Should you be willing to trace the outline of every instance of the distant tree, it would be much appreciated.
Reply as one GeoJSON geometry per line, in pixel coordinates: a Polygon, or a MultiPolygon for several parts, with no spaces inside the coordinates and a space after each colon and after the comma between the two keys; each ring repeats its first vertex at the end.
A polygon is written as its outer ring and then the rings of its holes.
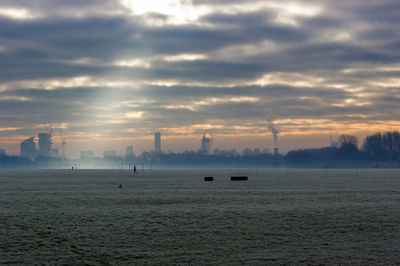
{"type": "Polygon", "coordinates": [[[302,150],[301,149],[297,150],[290,151],[286,154],[285,158],[288,162],[293,163],[308,163],[314,160],[315,159],[313,153],[309,150],[302,150]]]}
{"type": "Polygon", "coordinates": [[[366,137],[362,148],[363,150],[367,155],[369,157],[376,160],[383,160],[387,158],[387,153],[384,146],[383,137],[381,133],[376,133],[374,134],[366,137]]]}
{"type": "Polygon", "coordinates": [[[234,149],[230,149],[232,150],[219,150],[217,155],[216,153],[215,155],[225,157],[230,157],[239,156],[239,153],[234,149]]]}
{"type": "Polygon", "coordinates": [[[246,148],[242,151],[242,155],[245,156],[249,157],[253,155],[253,151],[251,149],[247,148],[246,148]]]}
{"type": "Polygon", "coordinates": [[[348,145],[351,144],[355,146],[358,146],[358,138],[355,136],[353,135],[343,134],[338,137],[338,141],[340,145],[340,147],[344,145],[348,145]]]}
{"type": "Polygon", "coordinates": [[[265,152],[263,152],[258,148],[253,149],[255,150],[251,150],[250,148],[246,148],[242,151],[242,155],[245,156],[250,157],[254,157],[259,156],[264,153],[265,155],[265,152]]]}
{"type": "Polygon", "coordinates": [[[305,167],[310,166],[314,166],[321,165],[326,162],[332,160],[334,155],[336,151],[336,149],[329,147],[323,147],[325,148],[297,150],[290,151],[286,154],[285,159],[287,163],[305,167]]]}
{"type": "Polygon", "coordinates": [[[264,148],[263,147],[262,154],[270,154],[270,150],[268,148],[264,148]]]}
{"type": "Polygon", "coordinates": [[[340,135],[338,139],[338,141],[340,145],[339,149],[336,150],[336,159],[343,160],[356,160],[360,159],[360,155],[361,155],[357,145],[358,145],[358,139],[356,136],[350,135],[340,135]]]}
{"type": "Polygon", "coordinates": [[[383,145],[387,153],[389,158],[392,160],[396,160],[400,159],[400,132],[396,131],[392,132],[385,132],[383,135],[383,145]]]}
{"type": "Polygon", "coordinates": [[[368,136],[366,138],[363,145],[363,150],[371,159],[378,160],[388,160],[386,159],[395,160],[400,160],[400,132],[394,131],[395,132],[375,133],[374,135],[368,136]]]}

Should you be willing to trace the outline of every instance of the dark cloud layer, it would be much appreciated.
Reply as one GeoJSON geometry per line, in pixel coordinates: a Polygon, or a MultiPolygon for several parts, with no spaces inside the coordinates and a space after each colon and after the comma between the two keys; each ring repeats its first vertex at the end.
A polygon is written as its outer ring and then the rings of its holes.
{"type": "MultiPolygon", "coordinates": [[[[225,132],[224,127],[238,127],[267,128],[264,123],[267,119],[278,121],[284,130],[299,130],[295,121],[310,121],[325,120],[332,124],[349,123],[378,123],[386,120],[400,126],[398,106],[400,94],[400,34],[398,34],[400,5],[397,0],[323,1],[289,1],[254,1],[252,6],[248,1],[193,1],[183,2],[199,10],[206,6],[207,12],[184,23],[170,23],[175,14],[156,9],[142,14],[135,13],[117,0],[87,1],[23,1],[11,1],[1,0],[0,6],[0,106],[1,136],[16,134],[27,136],[36,132],[38,124],[65,124],[65,130],[70,133],[96,130],[115,135],[126,137],[132,128],[143,135],[158,128],[171,129],[168,134],[174,135],[172,128],[185,128],[198,130],[195,125],[212,125],[217,132],[225,132]],[[26,17],[12,17],[15,10],[24,10],[26,17]]],[[[322,130],[319,126],[309,130],[322,130]]]]}

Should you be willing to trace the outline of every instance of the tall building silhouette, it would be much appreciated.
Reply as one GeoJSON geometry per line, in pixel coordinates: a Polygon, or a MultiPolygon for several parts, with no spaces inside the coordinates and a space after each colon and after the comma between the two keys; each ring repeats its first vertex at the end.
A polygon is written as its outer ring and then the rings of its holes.
{"type": "Polygon", "coordinates": [[[40,133],[38,134],[39,138],[39,154],[42,156],[46,157],[50,156],[51,146],[51,134],[47,133],[40,133]]]}
{"type": "Polygon", "coordinates": [[[25,140],[20,143],[20,151],[21,157],[25,157],[31,159],[29,160],[33,160],[37,157],[38,153],[38,152],[35,145],[34,138],[35,137],[32,137],[25,140]]]}
{"type": "Polygon", "coordinates": [[[133,158],[134,156],[133,146],[127,146],[126,149],[126,157],[129,158],[133,158]]]}
{"type": "Polygon", "coordinates": [[[161,151],[161,133],[159,132],[155,132],[154,135],[154,149],[155,153],[160,153],[161,151]]]}

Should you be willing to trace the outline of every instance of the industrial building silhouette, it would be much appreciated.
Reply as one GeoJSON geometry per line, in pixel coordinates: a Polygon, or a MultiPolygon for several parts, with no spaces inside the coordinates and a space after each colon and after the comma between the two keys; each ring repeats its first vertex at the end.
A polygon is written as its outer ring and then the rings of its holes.
{"type": "Polygon", "coordinates": [[[25,140],[20,143],[20,153],[21,157],[25,157],[30,159],[31,160],[37,159],[35,158],[39,156],[46,157],[58,157],[58,149],[52,149],[52,142],[51,140],[52,134],[51,132],[49,133],[39,133],[38,135],[39,139],[38,146],[39,144],[39,149],[38,151],[36,147],[35,138],[31,137],[25,140]]]}

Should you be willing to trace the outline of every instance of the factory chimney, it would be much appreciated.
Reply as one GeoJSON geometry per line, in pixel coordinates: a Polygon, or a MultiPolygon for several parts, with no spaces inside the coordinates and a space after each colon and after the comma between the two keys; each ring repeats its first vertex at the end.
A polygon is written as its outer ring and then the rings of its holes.
{"type": "Polygon", "coordinates": [[[161,153],[161,133],[159,132],[155,132],[154,135],[154,149],[155,153],[161,153]]]}

